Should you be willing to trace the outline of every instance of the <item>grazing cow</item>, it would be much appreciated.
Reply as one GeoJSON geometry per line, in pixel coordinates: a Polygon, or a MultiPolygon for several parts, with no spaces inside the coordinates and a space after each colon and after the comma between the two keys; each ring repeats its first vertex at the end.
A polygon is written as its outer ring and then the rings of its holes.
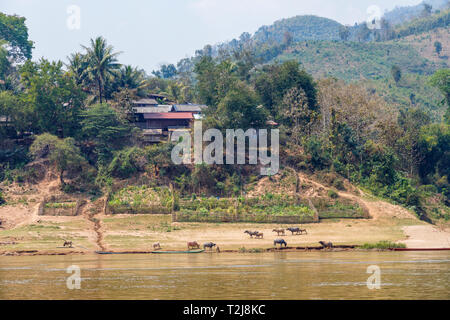
{"type": "Polygon", "coordinates": [[[188,250],[195,249],[199,249],[200,247],[200,245],[195,241],[193,242],[188,242],[187,244],[188,250]]]}
{"type": "Polygon", "coordinates": [[[278,244],[280,245],[280,249],[283,245],[286,247],[287,247],[287,244],[285,240],[283,239],[278,239],[274,240],[274,245],[276,248],[277,243],[278,244]]]}
{"type": "Polygon", "coordinates": [[[330,242],[319,241],[319,242],[324,248],[331,249],[333,246],[334,245],[330,242]]]}
{"type": "Polygon", "coordinates": [[[257,231],[252,232],[252,231],[247,230],[243,233],[248,234],[249,234],[249,235],[252,239],[254,235],[255,236],[260,233],[257,231]]]}
{"type": "Polygon", "coordinates": [[[288,228],[287,230],[291,232],[293,236],[294,234],[296,235],[300,235],[304,233],[307,234],[307,230],[306,229],[294,228],[288,228]]]}
{"type": "Polygon", "coordinates": [[[256,239],[263,239],[264,235],[265,234],[261,233],[257,232],[255,235],[256,239]]]}
{"type": "Polygon", "coordinates": [[[153,249],[156,250],[161,250],[161,246],[159,242],[157,242],[153,244],[153,249]]]}
{"type": "Polygon", "coordinates": [[[212,248],[216,246],[216,244],[211,242],[207,243],[206,242],[203,246],[206,251],[206,248],[209,248],[212,252],[212,248]]]}
{"type": "Polygon", "coordinates": [[[63,247],[67,247],[72,248],[73,246],[73,245],[72,241],[70,241],[64,240],[64,242],[63,247]]]}
{"type": "Polygon", "coordinates": [[[279,234],[284,235],[285,235],[285,229],[273,229],[273,232],[276,232],[278,235],[279,236],[281,235],[279,234]]]}

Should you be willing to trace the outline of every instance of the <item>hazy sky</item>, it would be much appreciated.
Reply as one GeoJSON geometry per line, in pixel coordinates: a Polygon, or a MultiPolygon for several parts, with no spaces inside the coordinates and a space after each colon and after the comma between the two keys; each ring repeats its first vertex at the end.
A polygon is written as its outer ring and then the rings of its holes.
{"type": "Polygon", "coordinates": [[[367,9],[374,4],[383,12],[396,6],[415,5],[423,0],[167,0],[163,1],[151,0],[0,0],[0,11],[9,14],[16,14],[26,17],[31,40],[35,41],[34,60],[42,57],[65,60],[70,53],[80,50],[80,44],[88,45],[89,39],[101,35],[118,51],[123,51],[119,62],[142,67],[149,73],[161,63],[175,63],[180,59],[192,54],[206,44],[213,44],[238,37],[243,31],[254,33],[261,25],[268,25],[279,19],[305,14],[312,14],[330,18],[345,24],[352,24],[368,19],[367,9]],[[67,10],[74,4],[80,9],[80,28],[70,29],[68,25],[68,19],[72,26],[76,26],[76,19],[69,19],[75,16],[67,10]]]}

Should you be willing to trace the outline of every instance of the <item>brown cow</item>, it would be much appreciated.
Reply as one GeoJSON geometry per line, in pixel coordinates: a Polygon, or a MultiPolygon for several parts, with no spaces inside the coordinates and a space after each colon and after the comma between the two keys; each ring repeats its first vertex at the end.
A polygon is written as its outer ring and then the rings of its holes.
{"type": "Polygon", "coordinates": [[[200,247],[200,245],[195,241],[193,242],[188,242],[187,244],[188,250],[195,249],[199,249],[200,247]]]}
{"type": "Polygon", "coordinates": [[[153,244],[153,249],[156,250],[161,250],[161,246],[159,242],[157,242],[153,244]]]}
{"type": "Polygon", "coordinates": [[[278,235],[279,236],[281,235],[279,234],[284,235],[285,235],[285,229],[273,229],[273,232],[276,232],[278,235]]]}

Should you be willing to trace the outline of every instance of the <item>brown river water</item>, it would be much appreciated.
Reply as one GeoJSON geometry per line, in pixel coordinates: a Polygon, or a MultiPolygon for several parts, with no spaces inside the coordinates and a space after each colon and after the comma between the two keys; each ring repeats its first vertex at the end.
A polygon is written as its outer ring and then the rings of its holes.
{"type": "Polygon", "coordinates": [[[241,299],[377,299],[450,299],[450,252],[326,252],[278,253],[220,254],[211,253],[180,255],[120,255],[38,256],[0,257],[0,299],[166,299],[170,300],[177,299],[241,299]],[[368,273],[367,268],[373,265],[380,267],[380,289],[370,290],[367,286],[368,273]],[[80,289],[68,289],[67,280],[72,274],[67,273],[67,268],[74,265],[79,267],[81,279],[80,289]]]}

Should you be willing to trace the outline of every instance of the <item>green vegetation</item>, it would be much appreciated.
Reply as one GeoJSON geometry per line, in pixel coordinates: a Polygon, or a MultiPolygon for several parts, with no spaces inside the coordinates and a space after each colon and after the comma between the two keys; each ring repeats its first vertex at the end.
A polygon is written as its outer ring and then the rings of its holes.
{"type": "MultiPolygon", "coordinates": [[[[36,181],[40,172],[33,171],[33,165],[49,166],[57,170],[63,192],[85,192],[94,197],[120,189],[111,196],[109,206],[118,212],[178,212],[198,216],[210,215],[237,216],[260,221],[274,217],[311,219],[314,215],[308,204],[294,198],[269,194],[253,199],[243,197],[246,185],[259,179],[259,167],[251,165],[174,165],[171,160],[172,142],[143,147],[141,132],[133,123],[132,101],[152,93],[162,94],[159,103],[196,103],[209,105],[203,123],[204,129],[271,129],[275,121],[280,132],[280,165],[299,171],[336,176],[331,185],[338,190],[345,189],[343,178],[372,192],[414,210],[425,221],[437,217],[447,218],[450,199],[449,144],[449,85],[448,66],[444,58],[426,59],[411,45],[396,39],[406,35],[448,26],[448,10],[435,14],[428,9],[421,18],[395,28],[383,20],[381,30],[371,31],[365,23],[346,28],[331,20],[310,16],[286,19],[261,29],[253,36],[244,33],[238,40],[197,51],[194,57],[181,60],[177,65],[164,65],[150,77],[140,69],[119,64],[119,53],[100,36],[69,56],[66,66],[60,61],[31,61],[31,44],[23,18],[0,14],[0,33],[2,41],[0,52],[1,83],[0,88],[0,178],[19,183],[36,181]],[[18,57],[14,64],[7,63],[12,57],[18,57]],[[178,197],[192,199],[178,201],[178,197]]],[[[323,207],[323,216],[363,217],[364,213],[356,205],[343,202],[333,190],[327,196],[336,201],[323,207]]],[[[299,188],[298,180],[291,183],[299,188]]]]}
{"type": "Polygon", "coordinates": [[[301,62],[306,71],[312,74],[316,77],[334,77],[345,80],[351,80],[356,81],[362,78],[379,80],[390,76],[391,67],[396,64],[405,73],[410,73],[422,75],[429,75],[441,66],[422,57],[414,48],[409,45],[395,42],[375,42],[363,43],[359,42],[317,41],[307,41],[294,44],[289,48],[281,52],[269,60],[273,61],[277,60],[281,61],[296,60],[301,62]]]}
{"type": "Polygon", "coordinates": [[[33,42],[28,40],[28,30],[25,24],[25,18],[13,15],[7,15],[0,12],[0,38],[5,40],[11,45],[10,54],[18,61],[31,58],[31,52],[33,48],[33,42]]]}
{"type": "Polygon", "coordinates": [[[37,158],[48,157],[48,159],[54,163],[60,174],[60,180],[63,185],[65,185],[64,176],[64,172],[69,169],[74,169],[81,166],[85,160],[80,154],[79,148],[75,146],[75,140],[72,138],[60,139],[50,134],[46,133],[36,138],[30,148],[30,153],[37,158]]]}
{"type": "Polygon", "coordinates": [[[2,191],[0,191],[0,206],[5,205],[6,203],[6,201],[3,195],[2,191]]]}
{"type": "Polygon", "coordinates": [[[260,215],[283,216],[302,216],[312,218],[313,214],[312,210],[307,206],[302,204],[297,204],[298,200],[291,196],[267,194],[256,198],[221,199],[215,198],[199,198],[192,200],[180,200],[180,212],[182,213],[207,215],[212,214],[219,214],[224,213],[239,215],[260,215]]]}
{"type": "Polygon", "coordinates": [[[45,208],[62,209],[70,209],[76,207],[76,203],[74,202],[66,202],[60,203],[50,202],[45,204],[45,208]]]}
{"type": "Polygon", "coordinates": [[[108,204],[112,208],[114,213],[121,213],[122,210],[128,211],[129,210],[133,213],[170,213],[174,205],[174,198],[176,202],[176,198],[168,188],[160,188],[158,187],[152,188],[145,186],[130,186],[122,189],[112,195],[108,204]]]}
{"type": "Polygon", "coordinates": [[[331,200],[324,198],[316,198],[312,200],[315,207],[319,213],[319,218],[322,219],[362,219],[360,218],[368,219],[369,217],[368,213],[363,210],[358,203],[353,202],[345,199],[341,199],[337,200],[334,196],[328,195],[331,200]]]}
{"type": "Polygon", "coordinates": [[[287,19],[283,19],[275,22],[272,26],[262,26],[255,34],[253,38],[254,41],[262,43],[286,43],[285,39],[286,39],[285,35],[288,31],[292,36],[292,40],[296,42],[307,40],[335,40],[339,39],[339,30],[342,25],[335,21],[330,19],[309,15],[305,16],[299,16],[287,19]]]}
{"type": "Polygon", "coordinates": [[[421,33],[435,29],[441,27],[448,27],[450,23],[450,10],[445,10],[439,13],[423,18],[415,19],[397,28],[396,33],[398,37],[404,37],[412,34],[416,34],[421,33]]]}
{"type": "Polygon", "coordinates": [[[361,246],[362,249],[385,249],[406,248],[406,245],[401,243],[395,243],[388,241],[380,241],[380,242],[373,244],[368,244],[368,243],[361,246]]]}

